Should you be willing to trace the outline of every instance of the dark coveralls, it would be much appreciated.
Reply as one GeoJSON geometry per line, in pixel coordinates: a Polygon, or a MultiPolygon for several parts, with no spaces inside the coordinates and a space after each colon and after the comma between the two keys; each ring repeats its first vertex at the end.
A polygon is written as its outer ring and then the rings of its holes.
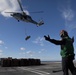
{"type": "Polygon", "coordinates": [[[72,38],[66,37],[65,38],[61,40],[60,40],[51,39],[47,40],[57,45],[61,45],[61,52],[60,53],[62,57],[62,65],[63,75],[69,75],[68,72],[69,69],[73,75],[76,75],[75,72],[75,67],[73,63],[74,57],[75,56],[74,51],[73,44],[74,40],[70,39],[72,38]]]}

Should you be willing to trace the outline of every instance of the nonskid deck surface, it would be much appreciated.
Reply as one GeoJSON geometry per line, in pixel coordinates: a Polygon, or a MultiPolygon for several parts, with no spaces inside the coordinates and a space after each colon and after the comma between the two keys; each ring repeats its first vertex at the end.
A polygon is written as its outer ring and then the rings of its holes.
{"type": "MultiPolygon", "coordinates": [[[[0,67],[0,75],[63,75],[61,68],[61,62],[42,62],[42,65],[38,66],[32,66],[18,67],[0,67]]],[[[70,74],[68,75],[72,75],[71,74],[69,71],[70,74]]],[[[75,64],[76,66],[76,63],[75,64]]]]}

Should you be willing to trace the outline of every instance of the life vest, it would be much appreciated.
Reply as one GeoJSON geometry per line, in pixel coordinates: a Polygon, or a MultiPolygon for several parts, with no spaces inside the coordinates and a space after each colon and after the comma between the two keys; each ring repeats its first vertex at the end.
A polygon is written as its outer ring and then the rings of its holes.
{"type": "Polygon", "coordinates": [[[66,37],[64,38],[66,41],[65,45],[61,45],[61,52],[60,53],[62,57],[67,57],[73,55],[74,55],[74,51],[73,42],[71,38],[70,37],[66,37]]]}

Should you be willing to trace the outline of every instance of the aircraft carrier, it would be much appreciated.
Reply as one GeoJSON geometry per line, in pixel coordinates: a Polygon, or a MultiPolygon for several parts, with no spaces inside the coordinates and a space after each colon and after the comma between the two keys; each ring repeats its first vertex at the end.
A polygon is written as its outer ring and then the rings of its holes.
{"type": "MultiPolygon", "coordinates": [[[[28,66],[14,67],[4,67],[0,66],[0,75],[63,75],[62,69],[61,62],[55,62],[57,61],[51,62],[52,61],[48,62],[41,62],[41,65],[36,65],[30,66],[32,65],[28,66]]],[[[71,75],[70,71],[69,70],[69,75],[71,75]]],[[[74,64],[76,65],[75,61],[74,64]]]]}

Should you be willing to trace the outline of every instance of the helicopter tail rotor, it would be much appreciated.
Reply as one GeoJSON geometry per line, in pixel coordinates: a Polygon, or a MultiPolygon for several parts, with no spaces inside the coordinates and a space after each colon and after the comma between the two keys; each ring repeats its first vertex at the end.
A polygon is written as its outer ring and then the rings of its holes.
{"type": "Polygon", "coordinates": [[[44,24],[44,21],[42,20],[36,25],[39,26],[40,26],[44,24]]]}

